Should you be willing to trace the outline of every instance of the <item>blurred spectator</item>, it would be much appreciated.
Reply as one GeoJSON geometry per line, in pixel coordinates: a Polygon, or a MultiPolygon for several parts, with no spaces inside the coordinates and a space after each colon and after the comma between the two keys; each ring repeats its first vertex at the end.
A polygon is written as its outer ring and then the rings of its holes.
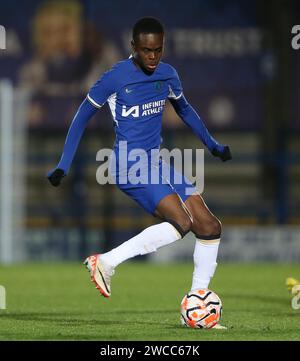
{"type": "Polygon", "coordinates": [[[104,38],[103,33],[99,32],[96,28],[94,24],[90,23],[86,23],[85,28],[85,36],[84,43],[86,48],[88,52],[92,57],[93,61],[89,70],[86,76],[82,85],[85,91],[88,91],[91,86],[98,79],[100,75],[108,69],[114,64],[118,61],[122,60],[124,56],[118,49],[113,42],[109,40],[104,38]]]}
{"type": "Polygon", "coordinates": [[[78,1],[59,1],[55,0],[45,2],[40,5],[32,22],[32,34],[33,52],[32,59],[20,69],[19,84],[32,92],[32,101],[28,113],[28,121],[31,126],[47,125],[56,127],[65,123],[69,123],[82,97],[99,75],[122,57],[114,45],[104,39],[92,24],[88,24],[83,21],[83,7],[78,1]]]}

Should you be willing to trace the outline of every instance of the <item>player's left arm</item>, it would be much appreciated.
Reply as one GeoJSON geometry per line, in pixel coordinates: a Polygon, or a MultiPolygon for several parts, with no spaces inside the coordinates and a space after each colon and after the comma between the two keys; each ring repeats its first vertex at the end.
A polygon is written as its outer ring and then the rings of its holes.
{"type": "Polygon", "coordinates": [[[209,132],[204,123],[200,117],[194,109],[189,103],[186,99],[182,92],[179,97],[169,98],[170,101],[173,107],[176,112],[180,117],[193,131],[202,141],[213,155],[220,158],[222,161],[226,161],[232,159],[230,149],[228,145],[223,145],[218,143],[209,132]]]}
{"type": "Polygon", "coordinates": [[[168,83],[169,87],[169,93],[168,97],[170,101],[176,112],[179,116],[192,130],[202,141],[213,155],[220,158],[222,161],[226,161],[232,158],[229,146],[220,144],[215,140],[206,127],[203,121],[194,109],[189,103],[183,94],[183,90],[182,85],[177,72],[171,65],[169,69],[170,70],[171,76],[168,83]]]}

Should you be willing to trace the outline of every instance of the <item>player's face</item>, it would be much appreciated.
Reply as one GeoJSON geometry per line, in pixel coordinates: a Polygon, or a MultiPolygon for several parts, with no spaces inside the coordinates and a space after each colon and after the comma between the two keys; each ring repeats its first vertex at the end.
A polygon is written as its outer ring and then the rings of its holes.
{"type": "Polygon", "coordinates": [[[132,46],[132,51],[135,64],[144,70],[151,73],[154,72],[161,59],[163,52],[164,38],[164,34],[147,34],[141,33],[137,40],[131,42],[132,46]]]}

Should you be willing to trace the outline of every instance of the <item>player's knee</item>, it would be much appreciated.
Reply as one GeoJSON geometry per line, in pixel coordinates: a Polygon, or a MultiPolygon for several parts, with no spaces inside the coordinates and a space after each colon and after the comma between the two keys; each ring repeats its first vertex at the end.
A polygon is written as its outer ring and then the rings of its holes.
{"type": "Polygon", "coordinates": [[[210,231],[211,235],[220,235],[222,231],[222,225],[219,219],[215,217],[214,217],[210,225],[210,231]]]}
{"type": "Polygon", "coordinates": [[[184,218],[183,216],[181,220],[180,218],[180,223],[178,224],[180,224],[182,229],[183,229],[185,233],[187,233],[191,230],[192,226],[192,223],[189,217],[188,216],[184,216],[184,218]]]}
{"type": "Polygon", "coordinates": [[[222,230],[222,225],[219,219],[215,217],[213,217],[208,221],[204,223],[206,224],[198,224],[198,226],[194,227],[193,231],[197,237],[198,238],[209,238],[211,239],[220,237],[222,230]]]}
{"type": "Polygon", "coordinates": [[[184,216],[184,215],[182,216],[174,217],[171,219],[166,220],[173,225],[181,235],[183,238],[192,228],[192,223],[188,215],[184,216]]]}
{"type": "Polygon", "coordinates": [[[192,227],[192,223],[189,217],[187,216],[182,216],[177,221],[180,226],[182,230],[182,236],[186,235],[191,229],[192,227]]]}

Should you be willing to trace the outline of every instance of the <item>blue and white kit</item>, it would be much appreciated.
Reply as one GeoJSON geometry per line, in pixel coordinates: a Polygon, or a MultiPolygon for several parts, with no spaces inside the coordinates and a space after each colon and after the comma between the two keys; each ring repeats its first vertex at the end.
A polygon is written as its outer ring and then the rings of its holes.
{"type": "MultiPolygon", "coordinates": [[[[107,101],[113,118],[116,137],[114,147],[116,162],[114,174],[117,186],[144,208],[148,212],[153,214],[159,202],[166,196],[173,193],[177,193],[184,203],[189,196],[186,191],[188,187],[190,195],[193,187],[190,181],[170,166],[170,176],[168,180],[161,176],[159,183],[153,184],[149,178],[144,182],[136,184],[120,182],[120,175],[123,169],[123,162],[120,162],[120,154],[125,151],[128,155],[133,150],[140,149],[150,154],[151,150],[159,149],[161,142],[162,114],[168,99],[180,117],[204,143],[210,151],[216,149],[222,151],[224,146],[219,144],[209,133],[202,120],[185,98],[183,94],[183,90],[176,70],[169,64],[160,62],[154,72],[150,74],[146,74],[134,64],[132,57],[117,63],[108,71],[103,74],[90,90],[86,98],[79,108],[71,124],[66,140],[63,153],[57,168],[63,169],[67,175],[80,140],[89,120],[107,101]],[[180,184],[175,184],[174,179],[179,177],[183,180],[180,184]]],[[[163,163],[160,159],[157,164],[161,171],[163,163]]],[[[147,162],[144,167],[151,167],[151,162],[147,162]]],[[[129,161],[126,169],[131,166],[129,161]]]]}

